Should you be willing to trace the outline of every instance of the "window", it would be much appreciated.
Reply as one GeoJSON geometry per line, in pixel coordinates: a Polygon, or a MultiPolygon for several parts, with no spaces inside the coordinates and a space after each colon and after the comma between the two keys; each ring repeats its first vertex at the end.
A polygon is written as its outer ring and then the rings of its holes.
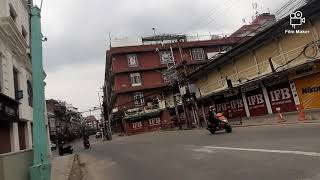
{"type": "Polygon", "coordinates": [[[9,9],[10,17],[15,21],[16,21],[17,15],[17,14],[12,5],[13,4],[9,4],[9,9]]]}
{"type": "Polygon", "coordinates": [[[141,121],[139,122],[132,123],[132,128],[135,129],[141,129],[142,127],[142,122],[141,121]]]}
{"type": "Polygon", "coordinates": [[[29,106],[33,107],[33,92],[31,80],[30,82],[28,79],[27,84],[27,88],[28,96],[28,100],[29,106]]]}
{"type": "Polygon", "coordinates": [[[22,36],[23,36],[26,41],[27,39],[28,33],[27,32],[23,26],[22,27],[22,36]]]}
{"type": "Polygon", "coordinates": [[[19,90],[19,78],[18,80],[19,73],[17,69],[15,68],[14,67],[13,72],[14,83],[14,87],[15,97],[16,95],[15,99],[18,99],[17,94],[17,93],[19,90]]]}
{"type": "Polygon", "coordinates": [[[159,51],[160,60],[161,64],[166,64],[168,62],[173,62],[172,56],[170,51],[161,51],[160,53],[159,51]]]}
{"type": "Polygon", "coordinates": [[[128,56],[127,54],[128,66],[131,67],[137,67],[138,66],[138,62],[137,55],[135,54],[129,54],[128,56]]]}
{"type": "Polygon", "coordinates": [[[141,86],[141,80],[140,73],[131,73],[130,76],[132,86],[141,86]]]}
{"type": "Polygon", "coordinates": [[[135,107],[136,106],[140,106],[144,105],[144,97],[142,92],[136,92],[134,96],[135,107]]]}
{"type": "Polygon", "coordinates": [[[204,60],[205,58],[205,56],[203,48],[195,48],[191,50],[192,52],[193,61],[194,60],[204,60]]]}

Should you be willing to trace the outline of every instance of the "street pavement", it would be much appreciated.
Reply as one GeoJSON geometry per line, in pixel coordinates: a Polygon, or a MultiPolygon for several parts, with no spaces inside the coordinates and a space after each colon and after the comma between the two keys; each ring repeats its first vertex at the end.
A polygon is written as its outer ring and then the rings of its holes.
{"type": "Polygon", "coordinates": [[[210,135],[206,130],[191,130],[179,131],[157,132],[127,137],[116,138],[112,141],[96,142],[92,144],[92,149],[88,150],[79,150],[80,156],[80,160],[86,167],[87,174],[86,178],[92,180],[139,180],[143,179],[162,180],[210,180],[214,179],[229,180],[279,180],[316,180],[320,179],[320,123],[314,123],[312,124],[283,124],[267,126],[235,128],[232,134],[222,133],[218,133],[214,135],[210,135]]]}

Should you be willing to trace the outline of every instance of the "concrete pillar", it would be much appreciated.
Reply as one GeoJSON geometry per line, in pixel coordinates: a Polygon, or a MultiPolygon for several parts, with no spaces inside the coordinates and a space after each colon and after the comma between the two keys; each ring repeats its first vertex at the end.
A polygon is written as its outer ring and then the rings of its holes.
{"type": "Polygon", "coordinates": [[[250,117],[250,113],[248,104],[246,98],[245,93],[241,92],[243,103],[245,109],[246,117],[249,118],[250,117]]]}
{"type": "Polygon", "coordinates": [[[261,84],[261,89],[262,87],[263,94],[267,108],[268,114],[273,114],[271,104],[269,99],[267,90],[263,84],[261,84]]]}
{"type": "Polygon", "coordinates": [[[49,127],[50,128],[47,124],[46,126],[47,136],[47,140],[48,144],[47,142],[48,148],[48,153],[49,157],[52,157],[52,153],[50,145],[51,140],[50,139],[49,127]]]}
{"type": "Polygon", "coordinates": [[[12,152],[16,152],[20,150],[19,138],[18,123],[15,123],[15,122],[11,124],[10,127],[10,136],[11,146],[11,150],[12,152]]]}
{"type": "Polygon", "coordinates": [[[26,144],[26,148],[28,149],[32,149],[32,132],[31,121],[27,121],[26,124],[25,132],[26,144]]]}

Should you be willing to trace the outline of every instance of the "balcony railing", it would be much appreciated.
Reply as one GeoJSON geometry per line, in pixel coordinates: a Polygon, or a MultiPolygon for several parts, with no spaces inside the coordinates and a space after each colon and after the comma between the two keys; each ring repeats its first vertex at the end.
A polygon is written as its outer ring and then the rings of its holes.
{"type": "MultiPolygon", "coordinates": [[[[290,69],[297,66],[301,65],[311,60],[320,59],[320,52],[319,48],[320,40],[312,43],[303,45],[298,47],[279,55],[272,58],[271,60],[275,69],[275,72],[278,72],[290,69]],[[303,54],[308,54],[313,57],[307,57],[303,54]]],[[[253,66],[251,66],[243,70],[229,76],[226,78],[231,79],[234,86],[237,86],[242,84],[249,80],[263,76],[273,73],[268,59],[264,61],[259,63],[253,66]]],[[[201,91],[201,95],[206,95],[212,93],[218,92],[227,88],[227,84],[225,79],[221,79],[211,83],[199,88],[200,92],[197,92],[197,97],[199,97],[201,91]]]]}

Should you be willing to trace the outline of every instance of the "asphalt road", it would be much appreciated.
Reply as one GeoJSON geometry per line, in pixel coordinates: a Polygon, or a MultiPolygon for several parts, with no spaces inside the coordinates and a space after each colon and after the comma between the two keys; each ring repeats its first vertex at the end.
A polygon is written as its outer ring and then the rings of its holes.
{"type": "Polygon", "coordinates": [[[175,131],[165,132],[158,132],[114,139],[113,141],[99,142],[92,143],[92,149],[85,151],[81,150],[80,159],[86,166],[88,175],[86,179],[95,180],[140,180],[144,179],[159,180],[235,180],[316,180],[320,179],[320,124],[300,124],[298,125],[283,125],[239,128],[235,128],[233,134],[220,133],[213,135],[204,130],[175,131]]]}

